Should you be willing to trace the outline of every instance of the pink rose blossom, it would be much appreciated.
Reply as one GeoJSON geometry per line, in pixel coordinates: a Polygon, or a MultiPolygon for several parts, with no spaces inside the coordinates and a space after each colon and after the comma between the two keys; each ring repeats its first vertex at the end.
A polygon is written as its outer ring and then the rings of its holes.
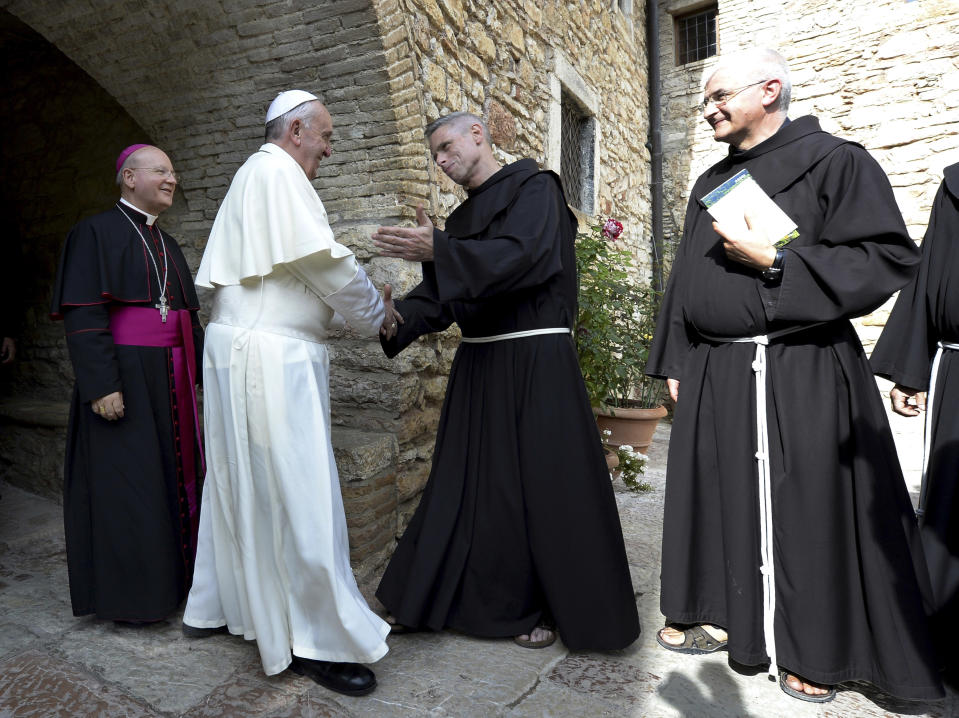
{"type": "Polygon", "coordinates": [[[614,219],[610,218],[605,223],[602,229],[602,235],[606,238],[612,240],[616,240],[621,234],[623,230],[623,226],[622,223],[614,219]]]}

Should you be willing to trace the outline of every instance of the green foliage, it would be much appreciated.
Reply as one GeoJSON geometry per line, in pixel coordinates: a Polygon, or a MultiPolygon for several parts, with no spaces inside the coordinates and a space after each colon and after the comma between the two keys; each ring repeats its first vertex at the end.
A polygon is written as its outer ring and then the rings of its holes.
{"type": "Polygon", "coordinates": [[[631,491],[645,493],[652,490],[652,486],[648,482],[639,480],[639,475],[643,474],[648,457],[643,454],[633,450],[631,446],[623,445],[615,449],[619,462],[617,469],[623,482],[631,491]]]}
{"type": "Polygon", "coordinates": [[[645,466],[649,457],[637,451],[628,445],[615,446],[609,443],[612,433],[609,429],[604,429],[602,433],[602,439],[605,450],[614,452],[617,457],[618,463],[611,474],[612,478],[621,478],[623,482],[631,491],[645,493],[653,489],[652,485],[645,481],[639,481],[639,475],[644,474],[645,466]]]}
{"type": "Polygon", "coordinates": [[[575,245],[579,280],[578,300],[579,306],[575,337],[580,366],[584,377],[591,404],[602,408],[630,406],[644,408],[652,408],[661,405],[665,394],[664,382],[644,376],[661,295],[650,286],[638,284],[632,255],[628,248],[600,224],[578,234],[575,245]]]}

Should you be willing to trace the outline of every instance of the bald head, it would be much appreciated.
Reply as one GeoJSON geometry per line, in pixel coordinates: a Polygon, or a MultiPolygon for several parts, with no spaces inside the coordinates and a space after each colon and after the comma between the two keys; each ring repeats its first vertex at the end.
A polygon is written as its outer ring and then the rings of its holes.
{"type": "Polygon", "coordinates": [[[135,145],[136,149],[132,152],[129,152],[129,148],[123,152],[128,152],[117,168],[117,172],[115,180],[117,185],[123,187],[123,173],[124,169],[135,167],[140,159],[154,156],[154,152],[147,152],[150,150],[163,153],[157,147],[150,145],[135,145]]]}
{"type": "Polygon", "coordinates": [[[780,53],[769,48],[753,48],[745,51],[722,57],[707,80],[707,86],[716,74],[722,74],[727,77],[735,78],[738,87],[777,79],[781,85],[776,105],[770,108],[784,114],[788,111],[791,95],[791,84],[788,65],[780,53]]]}
{"type": "Polygon", "coordinates": [[[177,184],[177,178],[170,159],[165,152],[154,146],[144,146],[128,156],[121,166],[118,176],[122,197],[139,209],[153,215],[158,215],[172,205],[177,184]]]}

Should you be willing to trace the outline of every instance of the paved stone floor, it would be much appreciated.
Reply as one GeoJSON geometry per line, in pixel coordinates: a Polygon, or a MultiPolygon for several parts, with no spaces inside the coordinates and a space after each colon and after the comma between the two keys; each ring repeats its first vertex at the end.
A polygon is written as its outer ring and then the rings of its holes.
{"type": "MultiPolygon", "coordinates": [[[[946,701],[928,705],[896,701],[861,688],[846,687],[830,705],[818,706],[789,699],[762,672],[730,665],[725,654],[693,658],[670,653],[656,646],[654,632],[663,622],[658,610],[659,549],[668,426],[659,428],[646,477],[655,489],[645,495],[616,490],[644,631],[630,649],[608,653],[571,654],[559,643],[545,650],[525,650],[505,640],[479,640],[450,633],[390,637],[391,652],[375,666],[380,686],[368,697],[347,699],[288,672],[270,679],[262,674],[254,645],[231,635],[190,641],[180,635],[178,616],[168,622],[141,629],[120,628],[109,622],[73,617],[70,611],[60,506],[4,484],[0,492],[0,716],[46,716],[335,717],[467,716],[564,717],[633,716],[707,718],[725,716],[747,717],[880,716],[912,715],[938,717],[959,716],[959,695],[952,690],[946,701]]],[[[918,420],[895,419],[894,426],[911,488],[917,489],[921,430],[918,420]]]]}

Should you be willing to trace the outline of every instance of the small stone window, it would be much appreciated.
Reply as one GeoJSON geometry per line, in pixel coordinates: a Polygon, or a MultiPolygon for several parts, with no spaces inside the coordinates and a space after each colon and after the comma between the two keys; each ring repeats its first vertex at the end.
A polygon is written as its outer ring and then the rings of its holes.
{"type": "Polygon", "coordinates": [[[573,67],[560,51],[554,56],[554,67],[549,79],[550,95],[548,120],[546,129],[544,167],[560,175],[567,203],[578,212],[592,216],[598,203],[598,185],[600,180],[599,151],[602,129],[597,118],[600,110],[599,94],[573,67]]]}
{"type": "Polygon", "coordinates": [[[705,8],[701,7],[693,11],[674,17],[677,65],[683,65],[717,55],[717,25],[718,5],[714,4],[705,8]]]}
{"type": "Polygon", "coordinates": [[[567,199],[571,206],[587,214],[593,214],[594,180],[595,119],[583,105],[569,92],[564,87],[561,96],[561,120],[560,175],[567,199]]]}

